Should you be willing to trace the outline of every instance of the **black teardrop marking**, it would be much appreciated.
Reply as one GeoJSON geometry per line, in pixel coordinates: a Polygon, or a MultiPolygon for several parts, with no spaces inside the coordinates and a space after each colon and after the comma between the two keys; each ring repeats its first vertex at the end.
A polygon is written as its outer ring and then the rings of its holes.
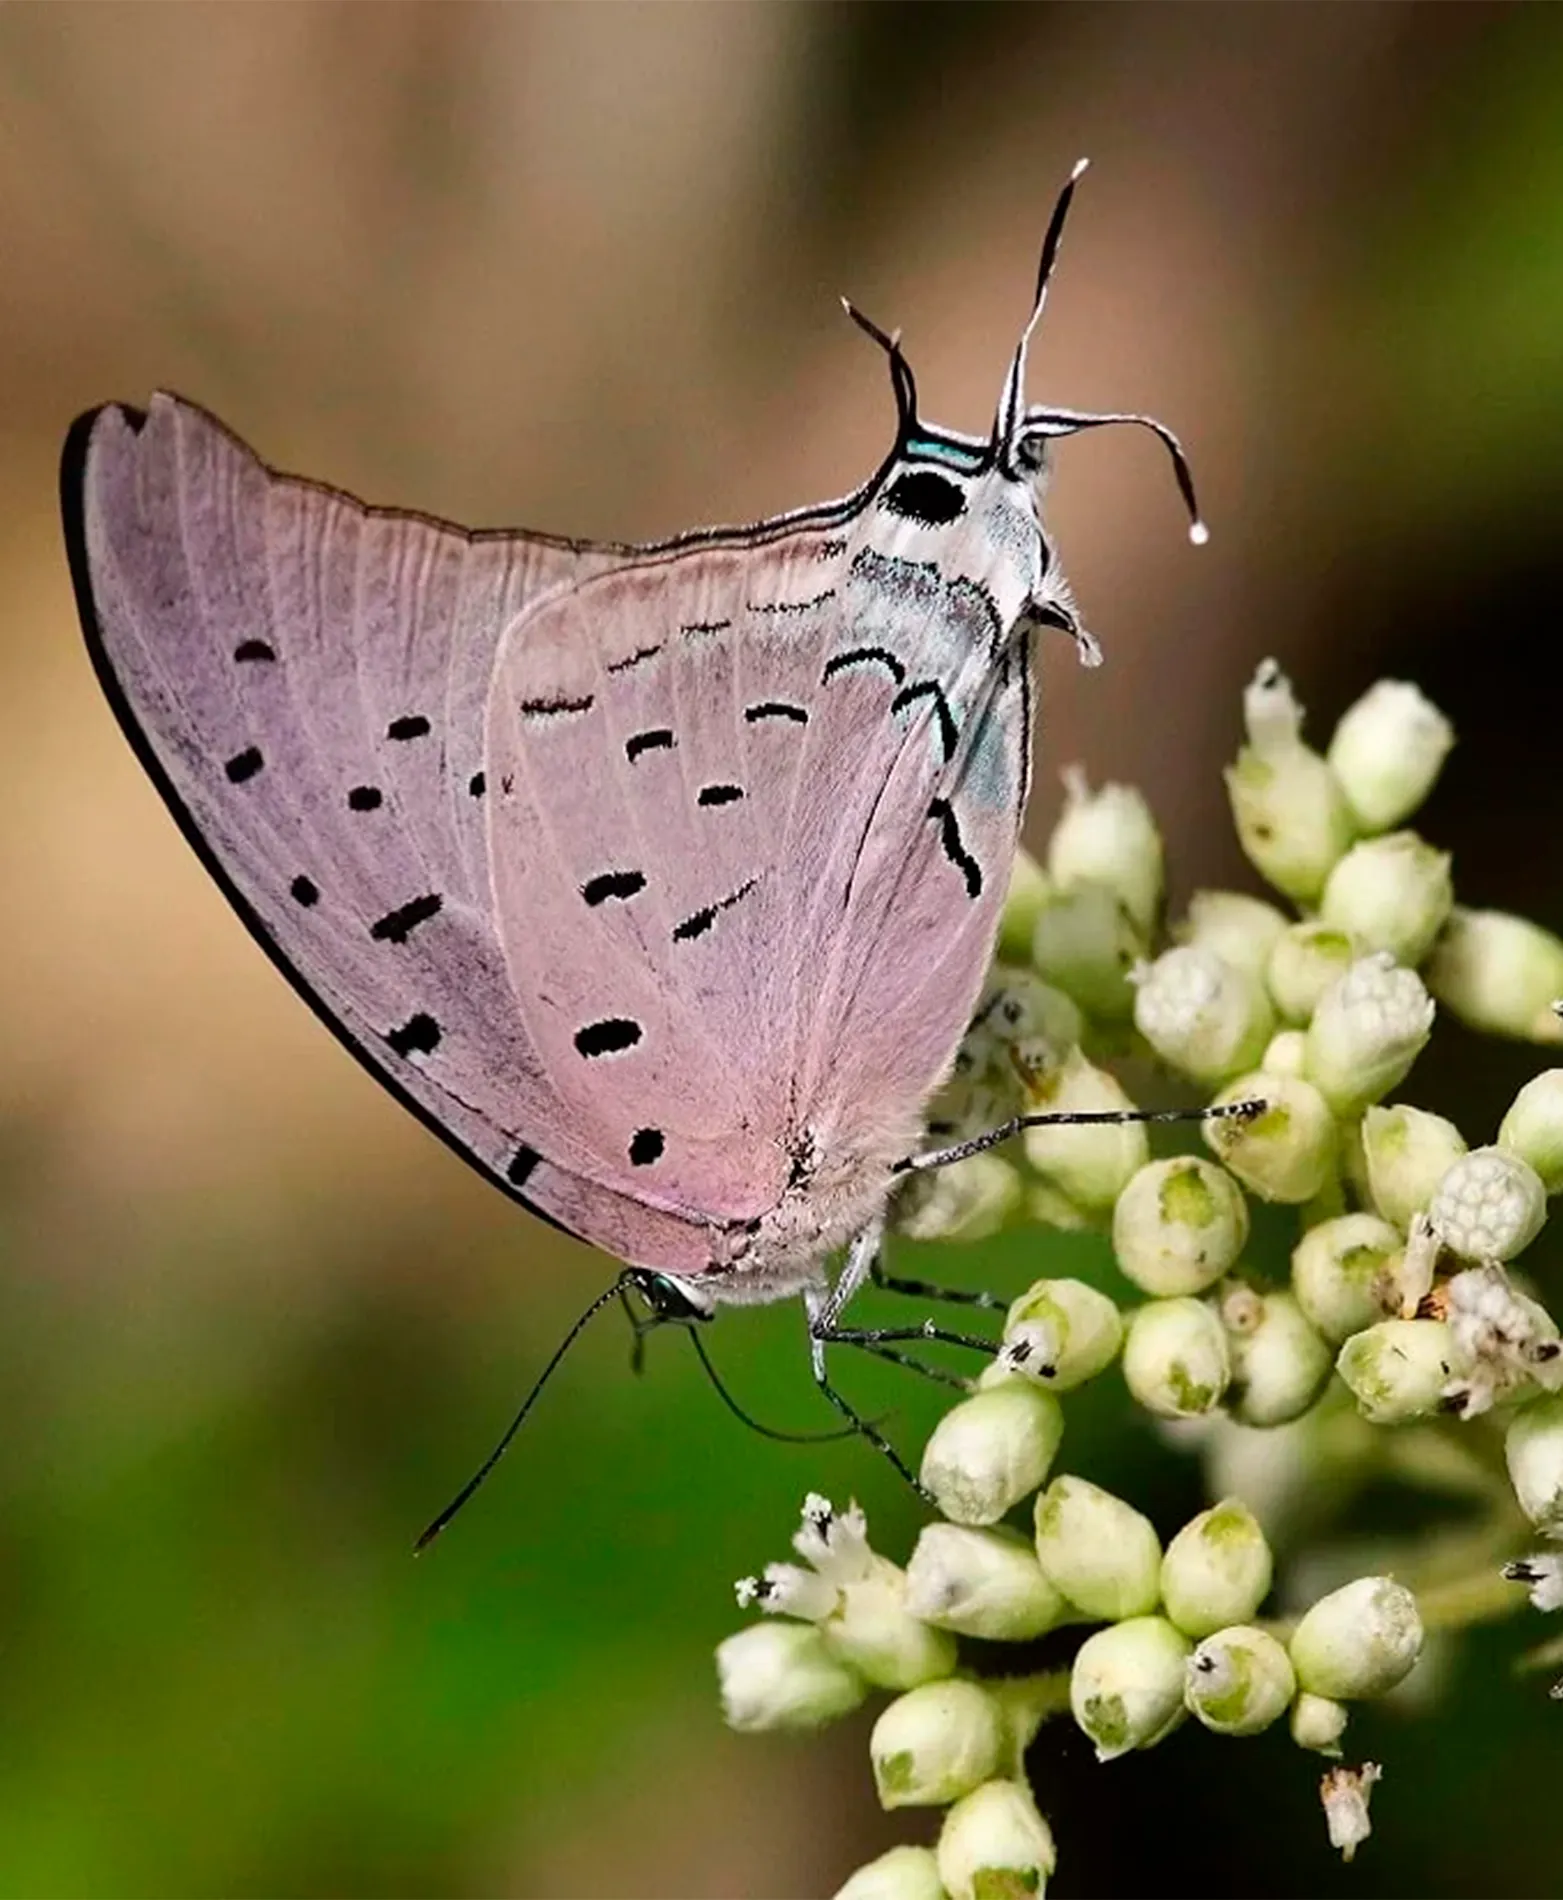
{"type": "Polygon", "coordinates": [[[427,717],[420,715],[405,715],[394,720],[387,726],[387,738],[396,741],[407,741],[427,735],[431,728],[427,717]]]}
{"type": "Polygon", "coordinates": [[[702,787],[697,796],[697,804],[703,807],[713,807],[725,805],[742,799],[744,795],[742,788],[732,784],[721,783],[702,787]]]}
{"type": "Polygon", "coordinates": [[[931,698],[937,714],[943,758],[947,761],[952,758],[956,748],[958,735],[955,721],[942,687],[937,681],[920,681],[904,687],[891,702],[892,715],[907,708],[921,698],[931,698]]]}
{"type": "Polygon", "coordinates": [[[228,779],[236,784],[245,782],[261,771],[264,763],[263,756],[257,747],[251,746],[229,759],[224,768],[228,779]]]}
{"type": "Polygon", "coordinates": [[[405,943],[414,928],[438,914],[442,907],[442,897],[437,894],[431,893],[414,899],[381,917],[369,928],[372,939],[398,944],[405,943]]]}
{"type": "Polygon", "coordinates": [[[657,749],[672,749],[676,743],[675,736],[670,729],[660,728],[633,734],[625,742],[626,759],[632,763],[644,752],[657,749]]]}
{"type": "Polygon", "coordinates": [[[473,774],[468,783],[469,794],[476,799],[482,798],[486,791],[486,774],[480,770],[473,774]]]}
{"type": "Polygon", "coordinates": [[[585,1026],[576,1032],[574,1042],[579,1054],[588,1059],[619,1053],[635,1046],[641,1040],[643,1032],[640,1024],[630,1019],[608,1018],[585,1026]]]}
{"type": "Polygon", "coordinates": [[[517,1188],[523,1187],[543,1158],[534,1150],[526,1146],[520,1146],[506,1166],[506,1179],[517,1188]]]}
{"type": "Polygon", "coordinates": [[[610,899],[625,901],[634,896],[645,887],[646,879],[638,870],[604,872],[588,880],[581,888],[581,895],[588,906],[596,907],[610,899]]]}
{"type": "Polygon", "coordinates": [[[257,662],[273,662],[276,658],[275,651],[268,642],[253,637],[242,642],[234,649],[233,659],[238,663],[257,662]]]}
{"type": "Polygon", "coordinates": [[[901,474],[883,496],[882,505],[886,511],[932,526],[944,525],[958,518],[966,509],[966,495],[960,485],[930,470],[916,470],[901,474]]]}
{"type": "Polygon", "coordinates": [[[666,1141],[661,1130],[647,1127],[636,1131],[629,1145],[629,1158],[634,1166],[646,1166],[655,1162],[663,1155],[666,1141]]]}
{"type": "Polygon", "coordinates": [[[807,724],[809,715],[805,708],[790,703],[767,701],[746,708],[744,717],[747,723],[757,723],[770,719],[781,719],[801,724],[807,724]]]}
{"type": "Polygon", "coordinates": [[[969,898],[976,899],[983,889],[983,879],[980,864],[964,848],[957,816],[951,804],[944,799],[936,799],[930,804],[928,816],[940,826],[942,848],[951,862],[961,871],[969,898]]]}
{"type": "Polygon", "coordinates": [[[827,682],[837,674],[858,666],[876,665],[885,669],[899,687],[905,679],[905,670],[900,660],[884,647],[867,646],[847,650],[833,656],[826,664],[821,675],[822,683],[827,682]]]}
{"type": "Polygon", "coordinates": [[[546,718],[588,712],[594,703],[594,697],[589,694],[576,698],[560,696],[522,700],[518,709],[525,718],[546,718]]]}
{"type": "Polygon", "coordinates": [[[434,1018],[426,1013],[418,1011],[407,1022],[389,1033],[386,1039],[393,1051],[404,1059],[414,1054],[430,1054],[439,1044],[442,1033],[434,1018]]]}
{"type": "Polygon", "coordinates": [[[356,812],[368,812],[379,808],[383,802],[383,795],[379,789],[373,786],[361,785],[350,789],[347,799],[348,806],[356,812]]]}
{"type": "Polygon", "coordinates": [[[296,903],[306,908],[314,906],[318,901],[320,894],[318,887],[306,876],[300,875],[294,878],[290,886],[290,894],[296,903]]]}

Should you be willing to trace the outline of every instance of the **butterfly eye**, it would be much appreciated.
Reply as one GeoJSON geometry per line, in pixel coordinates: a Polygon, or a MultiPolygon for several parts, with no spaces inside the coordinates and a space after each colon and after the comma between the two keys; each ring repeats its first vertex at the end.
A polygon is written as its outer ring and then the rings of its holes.
{"type": "Polygon", "coordinates": [[[1018,473],[1027,476],[1034,476],[1041,471],[1045,463],[1048,438],[1039,432],[1019,435],[1013,446],[1012,459],[1018,473]]]}

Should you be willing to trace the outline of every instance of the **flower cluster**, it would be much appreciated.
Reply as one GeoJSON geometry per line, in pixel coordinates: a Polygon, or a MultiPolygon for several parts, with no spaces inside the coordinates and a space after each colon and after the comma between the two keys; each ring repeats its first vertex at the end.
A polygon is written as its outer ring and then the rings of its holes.
{"type": "MultiPolygon", "coordinates": [[[[1027,1128],[1012,1155],[986,1152],[910,1179],[894,1211],[898,1231],[924,1239],[977,1240],[1017,1221],[1108,1233],[1121,1274],[1146,1297],[1128,1307],[1079,1278],[1042,1278],[1010,1306],[992,1358],[928,1438],[918,1478],[941,1520],[925,1527],[904,1569],[871,1549],[862,1514],[810,1497],[795,1545],[802,1558],[739,1584],[739,1603],[772,1613],[724,1642],[718,1653],[726,1717],[737,1728],[809,1727],[841,1716],[875,1690],[896,1692],[874,1726],[869,1753],[882,1804],[947,1808],[936,1846],[897,1848],[847,1881],[852,1900],[1043,1893],[1056,1856],[1021,1760],[1040,1721],[1068,1712],[1105,1762],[1156,1745],[1189,1717],[1223,1736],[1250,1736],[1285,1718],[1299,1746],[1338,1757],[1351,1702],[1389,1693],[1416,1664],[1425,1632],[1519,1605],[1563,1608],[1563,1351],[1556,1323],[1512,1264],[1536,1238],[1563,1183],[1563,1068],[1539,1073],[1521,1089],[1490,1143],[1473,1147],[1452,1121],[1396,1099],[1443,1009],[1476,1029],[1544,1045],[1563,1044],[1563,941],[1520,917],[1456,907],[1449,858],[1408,827],[1454,740],[1448,721],[1411,685],[1382,681],[1347,712],[1323,755],[1308,747],[1290,683],[1266,662],[1244,695],[1246,742],[1225,775],[1240,843],[1281,903],[1237,892],[1201,891],[1162,937],[1163,846],[1144,798],[1121,785],[1093,793],[1075,772],[1044,861],[1018,864],[990,981],[951,1076],[929,1111],[929,1143],[942,1146],[1025,1117],[1134,1109],[1114,1065],[1144,1059],[1215,1107],[1254,1106],[1201,1124],[1206,1152],[1152,1158],[1145,1123],[1046,1121],[1027,1128]],[[1454,1579],[1437,1572],[1357,1575],[1289,1621],[1263,1615],[1276,1567],[1265,1530],[1300,1481],[1373,1470],[1463,1494],[1480,1509],[1480,1573],[1454,1579]],[[1205,1449],[1217,1502],[1163,1543],[1142,1512],[1078,1474],[1055,1475],[1069,1391],[1117,1365],[1132,1400],[1205,1449]],[[1027,1644],[1061,1630],[1082,1635],[1067,1670],[1005,1678],[971,1666],[966,1639],[1027,1644]],[[1295,1209],[1295,1240],[1284,1284],[1256,1272],[1247,1252],[1254,1201],[1295,1209]],[[1525,1552],[1537,1534],[1560,1549],[1525,1552]]],[[[1368,1833],[1368,1795],[1381,1770],[1366,1764],[1329,1771],[1321,1790],[1330,1839],[1349,1858],[1368,1833]]]]}

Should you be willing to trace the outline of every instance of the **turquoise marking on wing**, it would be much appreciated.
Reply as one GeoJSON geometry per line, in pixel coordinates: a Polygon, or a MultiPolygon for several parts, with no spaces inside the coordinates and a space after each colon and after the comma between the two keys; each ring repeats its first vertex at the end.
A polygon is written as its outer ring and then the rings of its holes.
{"type": "Polygon", "coordinates": [[[975,471],[981,465],[982,455],[978,450],[948,442],[914,439],[907,442],[905,452],[908,456],[927,457],[945,461],[965,472],[975,471]]]}

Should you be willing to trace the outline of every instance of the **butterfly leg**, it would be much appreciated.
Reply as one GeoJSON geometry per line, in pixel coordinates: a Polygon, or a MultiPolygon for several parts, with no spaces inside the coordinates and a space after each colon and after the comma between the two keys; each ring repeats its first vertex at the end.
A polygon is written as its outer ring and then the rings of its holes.
{"type": "Polygon", "coordinates": [[[890,1275],[884,1271],[882,1261],[877,1255],[869,1271],[872,1284],[883,1290],[911,1297],[953,1304],[963,1304],[990,1310],[1006,1311],[1010,1302],[988,1291],[950,1288],[919,1280],[890,1275]]]}

